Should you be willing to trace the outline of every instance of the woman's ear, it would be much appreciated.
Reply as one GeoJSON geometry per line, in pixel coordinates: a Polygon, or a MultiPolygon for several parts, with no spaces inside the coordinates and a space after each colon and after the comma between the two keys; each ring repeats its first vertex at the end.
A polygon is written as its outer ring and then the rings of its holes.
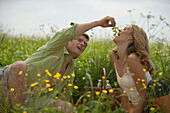
{"type": "Polygon", "coordinates": [[[133,37],[131,36],[127,39],[132,40],[133,40],[133,37]]]}

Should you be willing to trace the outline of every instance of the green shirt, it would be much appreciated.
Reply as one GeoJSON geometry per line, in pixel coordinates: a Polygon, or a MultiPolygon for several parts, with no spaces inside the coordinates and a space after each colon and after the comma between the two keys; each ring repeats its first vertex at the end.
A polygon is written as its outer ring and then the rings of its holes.
{"type": "MultiPolygon", "coordinates": [[[[47,44],[41,47],[31,56],[25,60],[25,61],[27,65],[27,70],[28,76],[27,78],[28,82],[28,86],[36,82],[39,83],[40,80],[48,80],[52,79],[54,75],[58,72],[60,72],[65,63],[68,59],[69,58],[69,54],[66,48],[66,46],[71,39],[75,39],[79,37],[80,36],[75,36],[75,29],[78,24],[74,24],[72,27],[64,29],[56,33],[52,39],[47,42],[47,44]],[[45,71],[46,70],[48,70],[52,75],[53,76],[48,76],[45,71]],[[37,74],[39,74],[42,76],[37,76],[37,74]]],[[[68,66],[63,76],[65,76],[69,75],[71,76],[70,80],[69,83],[73,84],[74,79],[71,75],[74,71],[74,64],[72,60],[68,65],[68,66]]],[[[54,86],[59,90],[63,88],[63,87],[67,85],[67,84],[62,84],[62,86],[54,86]]],[[[71,87],[66,91],[71,92],[72,88],[73,87],[71,87]]],[[[66,81],[65,79],[64,82],[66,81]]],[[[68,81],[66,82],[68,83],[68,81]]]]}

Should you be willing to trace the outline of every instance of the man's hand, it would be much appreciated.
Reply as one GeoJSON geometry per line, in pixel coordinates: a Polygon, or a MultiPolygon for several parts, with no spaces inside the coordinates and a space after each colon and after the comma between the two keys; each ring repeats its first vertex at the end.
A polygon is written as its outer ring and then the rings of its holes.
{"type": "Polygon", "coordinates": [[[101,19],[101,20],[98,21],[98,25],[102,27],[114,27],[116,24],[115,19],[113,17],[107,16],[106,17],[101,19]]]}
{"type": "Polygon", "coordinates": [[[88,23],[80,24],[76,27],[75,34],[76,36],[80,36],[81,35],[85,32],[95,27],[101,26],[102,27],[114,27],[116,24],[115,19],[113,17],[107,16],[97,21],[95,21],[88,23]]]}

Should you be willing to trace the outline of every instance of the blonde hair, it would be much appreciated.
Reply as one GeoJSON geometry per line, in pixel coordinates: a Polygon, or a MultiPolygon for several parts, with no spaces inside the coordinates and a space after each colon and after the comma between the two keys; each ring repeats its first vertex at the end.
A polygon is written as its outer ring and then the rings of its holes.
{"type": "MultiPolygon", "coordinates": [[[[154,70],[152,62],[150,58],[150,53],[149,42],[146,34],[143,29],[142,29],[136,25],[132,25],[132,30],[131,34],[133,37],[133,42],[129,44],[128,48],[127,49],[127,55],[130,55],[131,53],[135,53],[140,60],[141,63],[147,71],[149,71],[151,75],[154,75],[154,70]]],[[[117,52],[117,46],[113,51],[114,53],[118,55],[117,52]]]]}

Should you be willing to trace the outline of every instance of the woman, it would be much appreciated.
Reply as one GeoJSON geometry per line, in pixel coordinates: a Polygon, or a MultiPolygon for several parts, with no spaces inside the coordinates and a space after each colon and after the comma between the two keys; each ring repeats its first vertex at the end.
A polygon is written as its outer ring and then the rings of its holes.
{"type": "Polygon", "coordinates": [[[110,53],[110,57],[111,61],[116,73],[118,83],[123,92],[127,96],[122,96],[121,98],[122,106],[127,110],[132,113],[134,108],[137,113],[143,112],[144,108],[144,103],[143,103],[147,96],[146,87],[147,84],[150,79],[151,81],[151,76],[149,75],[153,75],[153,66],[150,57],[150,52],[148,40],[146,33],[142,29],[135,25],[130,25],[121,30],[119,30],[118,36],[116,36],[113,40],[113,41],[116,45],[116,46],[110,53]]]}

